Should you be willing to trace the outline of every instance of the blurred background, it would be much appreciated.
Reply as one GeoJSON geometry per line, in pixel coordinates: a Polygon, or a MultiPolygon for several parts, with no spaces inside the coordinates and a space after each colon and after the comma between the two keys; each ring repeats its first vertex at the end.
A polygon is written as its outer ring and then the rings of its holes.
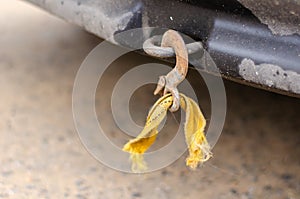
{"type": "MultiPolygon", "coordinates": [[[[101,40],[79,28],[63,21],[25,2],[11,0],[0,2],[0,133],[0,198],[75,198],[79,199],[90,198],[110,199],[115,198],[157,198],[161,199],[200,198],[225,199],[241,198],[246,199],[259,198],[300,199],[300,103],[299,99],[284,96],[225,81],[228,103],[226,123],[221,136],[213,151],[215,157],[194,172],[185,167],[185,154],[169,167],[144,175],[125,174],[106,167],[92,157],[85,149],[79,138],[73,123],[71,102],[73,82],[78,68],[85,57],[101,40]]],[[[136,107],[131,108],[135,119],[142,123],[152,102],[146,97],[151,95],[152,87],[136,91],[134,98],[139,102],[136,107]]],[[[105,77],[108,82],[117,79],[121,67],[129,68],[135,64],[143,62],[147,58],[132,52],[127,58],[117,61],[105,77]]],[[[103,121],[110,132],[117,138],[118,130],[112,118],[108,118],[103,121]]],[[[97,100],[96,106],[99,114],[110,109],[110,104],[97,100]]],[[[97,94],[96,99],[109,97],[112,87],[107,83],[107,87],[97,94]]],[[[210,110],[210,99],[205,94],[200,105],[205,112],[210,110]]],[[[197,77],[191,76],[192,81],[198,81],[197,77]]]]}

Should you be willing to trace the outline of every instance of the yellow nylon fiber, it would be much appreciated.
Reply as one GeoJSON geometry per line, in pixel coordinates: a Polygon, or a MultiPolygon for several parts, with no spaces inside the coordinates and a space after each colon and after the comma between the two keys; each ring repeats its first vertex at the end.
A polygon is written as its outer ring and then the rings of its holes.
{"type": "MultiPolygon", "coordinates": [[[[205,137],[204,132],[206,121],[198,105],[192,99],[188,97],[183,94],[180,94],[180,104],[181,108],[185,110],[186,114],[186,120],[184,128],[186,141],[189,151],[189,156],[186,160],[186,165],[194,169],[198,166],[198,164],[206,161],[213,155],[210,151],[210,147],[205,137]]],[[[150,147],[154,142],[158,133],[157,129],[159,125],[167,115],[167,112],[173,101],[172,99],[172,95],[168,94],[158,99],[149,112],[144,129],[142,131],[137,137],[131,140],[123,146],[123,150],[130,153],[132,155],[130,156],[132,163],[132,171],[139,172],[147,169],[146,163],[144,162],[143,155],[150,147]]]]}

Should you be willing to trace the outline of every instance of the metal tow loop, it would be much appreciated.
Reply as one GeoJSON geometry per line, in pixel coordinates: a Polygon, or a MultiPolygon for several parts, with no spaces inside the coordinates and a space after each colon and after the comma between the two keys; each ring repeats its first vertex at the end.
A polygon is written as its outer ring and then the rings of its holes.
{"type": "MultiPolygon", "coordinates": [[[[176,55],[176,65],[167,75],[161,76],[159,78],[157,86],[154,92],[155,95],[162,91],[164,95],[157,100],[149,111],[144,127],[137,137],[128,141],[123,147],[123,151],[130,153],[130,158],[132,162],[132,171],[137,172],[141,172],[147,170],[147,165],[144,159],[144,154],[156,140],[159,130],[157,129],[167,115],[167,111],[169,110],[173,112],[177,110],[181,107],[185,112],[186,117],[184,127],[184,131],[189,154],[186,160],[186,165],[195,170],[200,165],[212,157],[211,148],[205,136],[204,132],[206,124],[205,118],[198,104],[192,99],[179,92],[177,88],[178,84],[182,82],[185,78],[188,70],[188,52],[184,41],[179,33],[173,30],[169,30],[164,33],[162,38],[161,47],[155,46],[149,48],[149,39],[144,42],[143,47],[146,52],[151,55],[165,55],[169,56],[176,55]]],[[[200,48],[195,45],[196,42],[192,44],[194,50],[195,49],[200,48]]]]}
{"type": "Polygon", "coordinates": [[[176,64],[175,66],[167,75],[161,76],[159,78],[157,86],[154,92],[154,95],[156,95],[161,91],[163,90],[163,95],[166,95],[167,93],[171,93],[173,97],[173,103],[169,110],[172,112],[174,112],[178,110],[180,105],[180,96],[177,87],[185,78],[187,74],[188,68],[188,52],[184,41],[180,34],[176,31],[172,30],[167,30],[164,34],[162,38],[161,45],[161,47],[171,47],[174,49],[176,57],[176,64]]]}

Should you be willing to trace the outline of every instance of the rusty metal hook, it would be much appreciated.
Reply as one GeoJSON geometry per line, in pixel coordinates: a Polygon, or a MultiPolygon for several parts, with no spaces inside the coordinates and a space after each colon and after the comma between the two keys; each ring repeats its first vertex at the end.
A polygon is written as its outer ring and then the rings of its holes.
{"type": "Polygon", "coordinates": [[[162,38],[161,46],[164,47],[171,47],[174,49],[176,56],[176,64],[174,68],[166,75],[164,76],[160,76],[158,82],[157,86],[154,92],[154,95],[158,94],[164,88],[163,94],[171,93],[173,97],[173,103],[169,110],[172,112],[176,111],[179,109],[180,101],[180,96],[177,87],[185,78],[188,70],[188,52],[185,44],[183,39],[180,34],[176,31],[172,30],[167,30],[164,34],[162,38]]]}

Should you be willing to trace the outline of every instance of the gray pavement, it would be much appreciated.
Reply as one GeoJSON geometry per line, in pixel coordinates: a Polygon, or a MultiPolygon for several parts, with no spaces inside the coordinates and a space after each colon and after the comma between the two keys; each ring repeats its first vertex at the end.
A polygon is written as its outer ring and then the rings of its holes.
{"type": "MultiPolygon", "coordinates": [[[[106,167],[93,158],[85,149],[80,140],[73,123],[71,101],[73,83],[77,71],[85,56],[101,41],[77,27],[56,18],[24,2],[12,0],[0,2],[0,111],[0,198],[73,198],[77,199],[90,198],[112,199],[119,198],[149,198],[170,199],[191,198],[232,199],[236,198],[249,199],[255,198],[286,199],[300,199],[300,100],[267,92],[225,81],[228,100],[228,110],[224,130],[217,144],[213,150],[214,158],[196,171],[189,170],[185,165],[185,155],[167,168],[144,175],[125,174],[106,167]]],[[[115,79],[120,72],[118,68],[141,62],[146,58],[132,53],[127,59],[114,63],[115,67],[106,74],[106,81],[115,79]]],[[[143,90],[136,93],[136,99],[142,99],[137,107],[144,107],[143,102],[150,106],[152,99],[148,101],[149,87],[147,95],[143,90]]],[[[114,132],[113,136],[116,140],[119,132],[111,117],[104,120],[109,131],[114,132]]],[[[107,98],[112,89],[109,85],[96,95],[97,99],[107,98]]],[[[109,104],[98,100],[96,106],[101,117],[101,110],[109,110],[109,104]]],[[[136,118],[144,118],[147,108],[136,108],[136,118]]],[[[205,112],[210,109],[209,99],[205,96],[201,106],[205,112]]]]}

